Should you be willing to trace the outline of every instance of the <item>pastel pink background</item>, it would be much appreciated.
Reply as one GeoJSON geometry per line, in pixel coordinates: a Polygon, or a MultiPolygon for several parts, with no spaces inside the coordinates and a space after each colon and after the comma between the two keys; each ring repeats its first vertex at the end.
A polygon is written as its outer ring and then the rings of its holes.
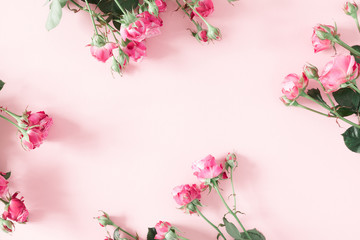
{"type": "MultiPolygon", "coordinates": [[[[54,123],[47,142],[32,152],[24,152],[17,139],[16,130],[4,121],[0,122],[1,161],[0,166],[1,171],[12,171],[11,190],[20,190],[30,211],[29,224],[17,226],[12,237],[0,232],[0,239],[50,239],[55,240],[104,239],[106,233],[93,218],[101,210],[108,212],[118,224],[132,232],[137,231],[143,240],[146,236],[147,228],[155,225],[158,220],[166,220],[183,230],[182,235],[191,239],[215,239],[216,232],[198,217],[183,214],[172,199],[171,190],[176,185],[197,182],[190,169],[192,162],[211,154],[221,161],[227,152],[236,151],[240,163],[235,177],[239,209],[247,214],[240,217],[247,228],[255,227],[264,233],[268,240],[356,239],[360,232],[358,225],[360,213],[360,156],[347,150],[340,135],[347,127],[343,122],[340,129],[335,121],[295,108],[286,108],[280,101],[280,84],[284,76],[291,72],[300,73],[304,62],[310,62],[322,68],[334,51],[314,55],[310,40],[313,26],[318,23],[331,24],[336,21],[343,39],[351,44],[359,43],[360,36],[357,32],[353,20],[342,12],[343,0],[308,0],[238,1],[232,6],[224,0],[214,0],[215,12],[207,19],[222,30],[223,40],[214,44],[200,44],[191,37],[187,28],[193,27],[181,12],[174,12],[176,5],[168,0],[169,11],[162,15],[164,21],[163,34],[147,41],[148,56],[142,63],[131,63],[123,77],[112,77],[108,65],[96,61],[85,46],[90,42],[92,27],[88,15],[65,10],[60,26],[49,33],[44,28],[49,7],[43,7],[43,1],[3,1],[0,17],[0,78],[7,83],[0,95],[1,104],[20,114],[26,106],[33,111],[44,110],[53,117],[54,123]]],[[[215,222],[219,222],[225,210],[214,192],[203,197],[203,213],[215,222]]],[[[224,192],[229,195],[230,185],[224,184],[224,192]]]]}

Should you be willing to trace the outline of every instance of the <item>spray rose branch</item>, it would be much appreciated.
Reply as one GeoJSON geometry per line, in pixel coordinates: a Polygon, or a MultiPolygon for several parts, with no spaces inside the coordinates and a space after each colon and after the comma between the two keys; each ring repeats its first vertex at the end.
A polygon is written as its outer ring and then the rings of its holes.
{"type": "Polygon", "coordinates": [[[224,240],[226,240],[225,236],[224,235],[217,226],[214,225],[210,220],[205,217],[196,205],[194,205],[194,208],[197,213],[209,224],[221,235],[224,240]]]}

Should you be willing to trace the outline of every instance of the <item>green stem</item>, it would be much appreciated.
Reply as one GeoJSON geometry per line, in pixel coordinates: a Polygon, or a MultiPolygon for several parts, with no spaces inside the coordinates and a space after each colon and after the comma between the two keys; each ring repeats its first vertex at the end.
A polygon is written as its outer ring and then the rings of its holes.
{"type": "Polygon", "coordinates": [[[194,205],[195,208],[197,213],[208,223],[214,228],[216,229],[218,233],[222,236],[224,240],[226,240],[225,236],[223,234],[219,229],[218,227],[217,227],[210,221],[204,216],[198,208],[198,207],[194,205]]]}
{"type": "MultiPolygon", "coordinates": [[[[198,17],[208,26],[210,25],[201,14],[198,13],[196,9],[192,5],[187,3],[186,0],[183,0],[185,4],[187,4],[198,17]]],[[[197,3],[196,1],[195,5],[197,3]]]]}
{"type": "Polygon", "coordinates": [[[302,108],[318,114],[328,117],[331,117],[328,115],[323,113],[310,108],[300,104],[296,105],[302,108]]]}
{"type": "Polygon", "coordinates": [[[354,84],[350,83],[349,85],[348,83],[348,86],[357,92],[360,93],[360,91],[354,84]]]}
{"type": "Polygon", "coordinates": [[[95,23],[94,16],[93,17],[94,13],[90,7],[88,1],[89,0],[85,0],[87,7],[89,11],[89,13],[91,17],[92,22],[96,35],[98,35],[98,31],[95,23]]]}
{"type": "Polygon", "coordinates": [[[116,5],[118,6],[123,13],[124,15],[126,12],[123,8],[119,3],[118,0],[115,0],[116,5]]]}
{"type": "Polygon", "coordinates": [[[332,113],[333,114],[338,118],[351,125],[357,128],[360,128],[360,125],[353,123],[355,122],[350,121],[347,119],[338,114],[336,111],[334,111],[326,105],[318,101],[317,101],[310,96],[305,93],[304,93],[300,96],[302,96],[322,106],[332,113]]]}
{"type": "Polygon", "coordinates": [[[233,168],[231,168],[230,176],[232,189],[234,202],[234,210],[236,213],[236,197],[233,181],[233,168]]]}
{"type": "Polygon", "coordinates": [[[185,240],[190,240],[181,236],[178,236],[178,238],[185,240]]]}
{"type": "Polygon", "coordinates": [[[360,28],[359,21],[357,15],[357,13],[354,18],[355,20],[358,31],[360,32],[360,28]]]}
{"type": "Polygon", "coordinates": [[[13,125],[18,128],[19,131],[23,132],[25,130],[23,129],[17,125],[17,124],[13,122],[9,119],[2,115],[0,115],[0,117],[11,123],[13,125]]]}
{"type": "Polygon", "coordinates": [[[73,0],[70,0],[71,2],[82,10],[86,11],[88,9],[86,9],[73,0]]]}
{"type": "Polygon", "coordinates": [[[360,52],[356,50],[344,42],[338,37],[340,36],[336,36],[332,39],[329,40],[332,40],[337,43],[341,46],[348,50],[352,53],[357,56],[360,56],[360,52]]]}
{"type": "Polygon", "coordinates": [[[176,0],[177,5],[178,3],[179,9],[180,7],[183,11],[195,25],[198,29],[198,25],[200,25],[192,18],[191,17],[191,16],[183,7],[179,2],[180,1],[176,0]]]}
{"type": "Polygon", "coordinates": [[[0,107],[0,111],[4,111],[6,113],[10,116],[12,117],[18,121],[20,121],[21,116],[15,114],[2,107],[0,107]]]}
{"type": "Polygon", "coordinates": [[[120,227],[114,224],[112,225],[117,228],[121,231],[135,239],[137,239],[135,236],[129,233],[120,227]]]}
{"type": "Polygon", "coordinates": [[[243,230],[248,239],[252,240],[252,239],[242,224],[239,219],[236,215],[237,214],[233,212],[228,205],[224,199],[221,193],[220,192],[216,181],[212,179],[213,186],[216,191],[220,197],[222,201],[226,207],[228,211],[236,220],[239,224],[243,230]]]}
{"type": "Polygon", "coordinates": [[[313,78],[319,83],[326,95],[331,103],[332,107],[335,108],[335,105],[333,101],[328,93],[326,93],[326,89],[325,88],[321,82],[318,77],[313,78]]]}
{"type": "Polygon", "coordinates": [[[6,205],[10,203],[6,201],[1,198],[0,197],[0,201],[4,203],[6,205]]]}

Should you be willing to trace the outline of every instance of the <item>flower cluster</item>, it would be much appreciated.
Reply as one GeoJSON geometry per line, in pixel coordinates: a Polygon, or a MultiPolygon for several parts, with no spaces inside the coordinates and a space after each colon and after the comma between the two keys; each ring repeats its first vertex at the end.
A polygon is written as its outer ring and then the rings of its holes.
{"type": "MultiPolygon", "coordinates": [[[[112,57],[111,71],[121,74],[124,69],[130,60],[137,62],[141,61],[146,55],[146,39],[161,35],[161,29],[163,22],[159,14],[167,10],[167,3],[163,0],[145,0],[139,3],[139,0],[130,0],[126,1],[114,0],[103,1],[101,0],[82,0],[83,4],[75,0],[51,0],[49,13],[46,25],[47,29],[51,30],[59,24],[62,14],[61,9],[66,5],[75,12],[82,11],[89,13],[94,28],[94,32],[91,43],[89,45],[91,54],[99,61],[105,62],[112,57]]],[[[221,36],[220,30],[209,23],[205,18],[209,16],[214,10],[214,6],[212,0],[183,0],[183,4],[176,0],[179,8],[188,16],[190,20],[196,27],[196,31],[191,31],[193,36],[198,40],[202,42],[206,42],[214,40],[219,40],[221,36]],[[205,29],[202,25],[206,25],[205,29]]]]}
{"type": "MultiPolygon", "coordinates": [[[[233,173],[238,165],[235,153],[228,153],[223,164],[218,164],[213,156],[209,155],[203,159],[194,162],[192,166],[193,172],[200,182],[200,185],[194,184],[186,184],[177,186],[173,189],[172,194],[175,201],[186,213],[193,214],[198,214],[218,232],[217,239],[221,238],[226,240],[226,237],[220,227],[224,227],[226,231],[232,238],[236,239],[265,240],[265,236],[256,229],[246,230],[237,215],[239,212],[236,207],[236,197],[233,180],[233,173]],[[222,222],[217,226],[204,216],[204,215],[199,208],[204,206],[200,203],[202,192],[208,189],[215,189],[225,206],[227,211],[222,218],[222,222]],[[219,181],[226,179],[230,179],[233,191],[231,195],[233,198],[233,208],[230,208],[221,193],[219,186],[219,181]],[[225,217],[228,214],[232,215],[236,220],[241,229],[241,231],[225,217]]],[[[186,239],[178,234],[179,230],[173,226],[169,222],[159,221],[153,228],[149,228],[147,240],[163,239],[168,240],[186,239]]],[[[108,214],[103,211],[103,214],[96,218],[101,226],[104,227],[111,226],[115,228],[113,234],[106,237],[105,240],[114,240],[127,239],[130,237],[135,240],[139,239],[139,235],[130,233],[113,223],[108,214]],[[120,237],[121,233],[127,236],[125,237],[120,237]]]]}
{"type": "MultiPolygon", "coordinates": [[[[343,134],[345,145],[352,151],[360,153],[360,121],[356,123],[346,118],[344,118],[352,115],[359,116],[360,106],[360,91],[355,80],[359,77],[360,49],[360,45],[350,46],[343,41],[337,31],[337,26],[320,24],[314,27],[312,37],[312,43],[315,53],[334,48],[338,45],[350,52],[347,54],[336,54],[329,62],[324,65],[322,71],[318,71],[318,68],[310,64],[305,65],[300,76],[296,74],[290,74],[285,77],[282,87],[282,93],[284,94],[280,99],[288,106],[295,106],[300,107],[330,118],[340,119],[352,126],[343,134]],[[299,102],[300,98],[305,98],[315,103],[325,109],[324,111],[319,111],[304,105],[299,102]],[[320,88],[306,89],[310,80],[316,81],[320,88]],[[322,99],[324,94],[327,100],[322,99]]],[[[344,6],[344,12],[355,20],[357,26],[360,33],[360,27],[357,15],[358,7],[356,3],[346,2],[344,6]]]]}
{"type": "MultiPolygon", "coordinates": [[[[169,222],[161,221],[159,221],[155,226],[148,229],[147,240],[163,239],[170,240],[175,240],[181,238],[179,239],[187,240],[186,238],[182,237],[177,234],[177,228],[173,227],[169,222]]],[[[110,217],[107,213],[103,212],[102,211],[103,215],[96,217],[101,227],[105,227],[106,228],[109,226],[113,228],[114,230],[112,235],[111,236],[108,230],[107,232],[109,235],[105,237],[105,240],[113,240],[128,239],[128,236],[129,237],[135,240],[139,240],[139,236],[136,234],[132,234],[123,229],[115,224],[110,218],[110,217]],[[126,238],[121,236],[122,235],[126,235],[126,238]]]]}
{"type": "Polygon", "coordinates": [[[209,220],[204,215],[200,209],[203,205],[200,203],[201,197],[201,192],[208,188],[210,192],[213,187],[217,193],[225,206],[227,210],[222,219],[222,223],[218,226],[224,227],[228,234],[235,239],[265,239],[264,235],[257,230],[256,229],[246,230],[237,215],[238,212],[236,208],[236,196],[233,181],[233,172],[237,165],[236,155],[230,153],[226,156],[224,167],[223,164],[218,164],[213,156],[209,155],[203,159],[194,162],[192,166],[193,174],[197,177],[200,182],[199,186],[195,184],[190,185],[188,184],[175,187],[172,192],[175,202],[180,205],[180,209],[184,209],[186,213],[190,213],[191,214],[196,213],[212,226],[218,233],[218,238],[226,239],[223,231],[209,220]],[[219,180],[231,179],[231,182],[233,191],[232,195],[234,205],[232,209],[225,200],[221,193],[219,186],[219,180]],[[232,215],[235,219],[242,230],[240,231],[233,223],[229,222],[226,216],[228,214],[232,215]]]}
{"type": "MultiPolygon", "coordinates": [[[[22,115],[18,115],[1,106],[0,106],[0,117],[7,121],[13,125],[18,129],[20,139],[23,147],[27,150],[31,150],[36,148],[40,146],[47,137],[49,130],[53,123],[52,118],[47,115],[44,111],[33,113],[30,111],[25,110],[25,111],[22,115]],[[1,114],[1,113],[5,113],[16,121],[13,121],[1,114]]],[[[0,79],[0,91],[4,84],[0,79]]]]}
{"type": "Polygon", "coordinates": [[[12,233],[15,229],[14,222],[21,223],[25,223],[28,221],[28,217],[29,213],[25,205],[22,197],[20,198],[17,197],[20,192],[16,192],[13,194],[9,194],[8,184],[8,180],[11,174],[10,172],[6,173],[0,172],[0,199],[5,205],[4,211],[0,218],[0,226],[3,231],[7,233],[12,233]]]}

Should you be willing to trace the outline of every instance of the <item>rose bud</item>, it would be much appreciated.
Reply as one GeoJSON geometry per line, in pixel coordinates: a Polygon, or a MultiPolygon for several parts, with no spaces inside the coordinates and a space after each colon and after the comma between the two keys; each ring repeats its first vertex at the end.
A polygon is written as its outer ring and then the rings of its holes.
{"type": "Polygon", "coordinates": [[[303,71],[307,78],[308,79],[316,79],[314,80],[318,79],[319,75],[318,77],[318,70],[314,65],[308,64],[304,66],[303,71]]]}
{"type": "Polygon", "coordinates": [[[344,9],[343,9],[345,13],[346,14],[350,16],[351,16],[356,19],[357,17],[358,6],[357,5],[355,2],[351,3],[350,2],[346,2],[344,6],[344,9]]]}
{"type": "Polygon", "coordinates": [[[314,29],[312,37],[312,44],[314,48],[314,52],[316,53],[324,50],[329,49],[333,46],[333,42],[330,40],[334,37],[337,36],[336,30],[334,26],[328,25],[318,25],[314,27],[314,29]]]}
{"type": "Polygon", "coordinates": [[[221,34],[219,28],[214,27],[209,24],[208,23],[208,28],[207,35],[208,39],[213,40],[217,40],[221,38],[221,34]]]}
{"type": "Polygon", "coordinates": [[[0,224],[1,224],[0,226],[2,231],[6,233],[10,233],[14,231],[15,227],[13,222],[11,221],[0,218],[0,224]]]}
{"type": "Polygon", "coordinates": [[[324,68],[319,78],[320,81],[327,90],[327,93],[336,91],[340,88],[342,84],[355,79],[359,77],[359,67],[355,60],[354,56],[350,55],[345,56],[343,55],[338,55],[333,58],[333,60],[327,63],[324,68]]]}
{"type": "Polygon", "coordinates": [[[214,10],[214,6],[212,0],[201,0],[197,2],[197,7],[195,8],[196,12],[192,12],[192,15],[198,16],[197,13],[201,15],[202,17],[206,17],[210,15],[214,10]]]}
{"type": "Polygon", "coordinates": [[[198,31],[195,35],[195,38],[200,41],[203,42],[208,42],[207,30],[200,30],[202,31],[198,31]]]}
{"type": "Polygon", "coordinates": [[[14,194],[13,195],[10,200],[8,205],[6,205],[5,210],[2,216],[5,220],[8,219],[15,221],[19,223],[23,223],[27,222],[29,213],[24,203],[23,197],[19,199],[17,198],[18,192],[14,194]]]}
{"type": "Polygon", "coordinates": [[[114,224],[110,218],[108,214],[102,211],[103,213],[104,214],[95,218],[98,220],[98,221],[100,225],[100,226],[105,227],[108,225],[114,225],[114,224]]]}
{"type": "Polygon", "coordinates": [[[230,167],[230,169],[235,169],[233,168],[237,167],[236,155],[233,153],[228,153],[228,154],[225,159],[225,168],[228,172],[230,167]]]}

